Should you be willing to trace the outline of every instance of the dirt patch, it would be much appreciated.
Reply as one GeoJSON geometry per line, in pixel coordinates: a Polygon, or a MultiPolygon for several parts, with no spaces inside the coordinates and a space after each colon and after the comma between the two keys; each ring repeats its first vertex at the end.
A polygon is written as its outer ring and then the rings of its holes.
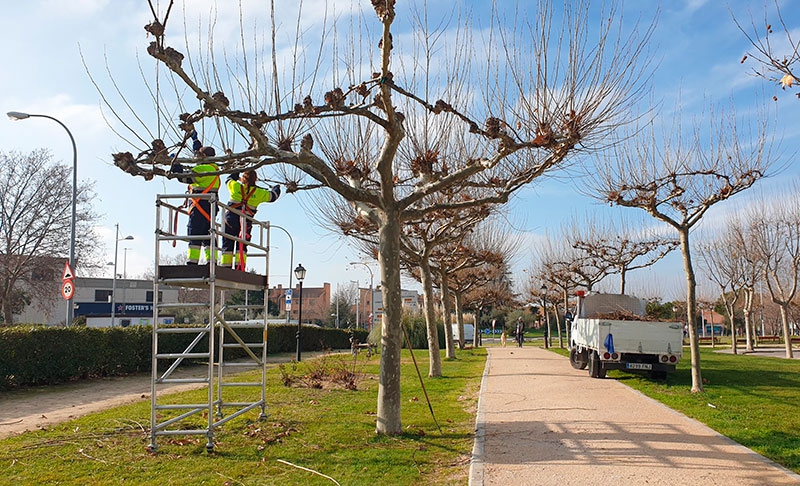
{"type": "MultiPolygon", "coordinates": [[[[0,439],[30,431],[42,429],[51,425],[115,407],[150,399],[151,389],[151,373],[144,373],[120,377],[102,378],[52,386],[26,388],[4,392],[0,396],[0,439]]],[[[159,385],[159,393],[174,393],[204,387],[204,384],[178,384],[171,386],[159,385]]],[[[267,357],[268,367],[293,360],[293,355],[289,353],[267,357]]],[[[179,370],[179,373],[191,374],[204,371],[205,367],[197,367],[193,369],[179,370]]],[[[323,354],[307,352],[303,354],[308,358],[323,354]]]]}

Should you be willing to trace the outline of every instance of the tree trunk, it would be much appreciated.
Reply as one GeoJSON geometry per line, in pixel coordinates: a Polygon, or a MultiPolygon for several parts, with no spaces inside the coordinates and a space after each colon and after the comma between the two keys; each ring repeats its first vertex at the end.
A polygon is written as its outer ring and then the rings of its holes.
{"type": "Polygon", "coordinates": [[[626,271],[624,268],[620,270],[620,294],[623,295],[625,294],[626,282],[626,271]]]}
{"type": "MultiPolygon", "coordinates": [[[[465,336],[464,330],[463,307],[463,303],[462,294],[459,292],[453,292],[455,305],[456,324],[459,330],[459,335],[463,337],[465,336]]],[[[474,326],[473,341],[473,347],[476,347],[478,329],[477,322],[474,326]]]]}
{"type": "Polygon", "coordinates": [[[420,269],[421,278],[423,289],[424,311],[426,322],[429,358],[429,371],[428,376],[433,377],[442,377],[442,372],[441,359],[439,346],[438,331],[436,324],[436,315],[435,311],[433,285],[431,272],[426,253],[421,260],[420,269]]]}
{"type": "MultiPolygon", "coordinates": [[[[449,289],[449,281],[445,270],[440,271],[441,290],[443,307],[443,318],[446,348],[446,355],[448,359],[456,359],[455,346],[453,337],[452,316],[452,306],[451,297],[449,289]]],[[[463,349],[463,334],[460,334],[459,349],[463,349]]]]}
{"type": "Polygon", "coordinates": [[[696,301],[696,278],[693,269],[690,251],[689,228],[678,228],[687,286],[687,323],[689,330],[691,362],[691,373],[692,383],[691,392],[702,392],[703,388],[700,361],[699,345],[695,323],[696,312],[697,308],[696,301]]]}
{"type": "Polygon", "coordinates": [[[743,308],[744,321],[745,321],[746,352],[751,352],[754,350],[753,345],[753,337],[752,328],[753,324],[752,317],[752,307],[754,295],[754,290],[751,288],[745,288],[745,300],[743,308]]]}
{"type": "Polygon", "coordinates": [[[782,330],[785,343],[786,357],[788,359],[793,359],[793,352],[791,340],[791,332],[789,326],[789,302],[779,302],[780,313],[781,317],[782,330]]]}
{"type": "MultiPolygon", "coordinates": [[[[570,340],[570,322],[567,322],[566,318],[566,314],[569,310],[569,296],[568,292],[566,288],[562,288],[563,292],[564,299],[565,319],[565,326],[566,340],[568,347],[571,345],[570,340]]],[[[573,319],[577,317],[578,316],[573,316],[573,319]]]]}
{"type": "Polygon", "coordinates": [[[392,213],[387,214],[383,213],[381,224],[379,228],[380,238],[378,257],[380,262],[383,305],[383,322],[381,340],[381,361],[377,408],[376,432],[380,434],[397,435],[402,434],[400,377],[401,349],[403,337],[401,318],[402,306],[400,269],[395,257],[400,254],[400,234],[401,224],[396,214],[392,213]]]}
{"type": "Polygon", "coordinates": [[[2,298],[0,298],[0,312],[2,313],[3,321],[2,326],[13,326],[13,305],[11,297],[13,290],[13,283],[6,283],[4,286],[4,291],[2,294],[2,298]]]}
{"type": "MultiPolygon", "coordinates": [[[[731,323],[731,346],[732,354],[737,355],[738,351],[737,337],[734,317],[735,311],[735,300],[726,306],[726,310],[729,316],[731,323]]],[[[712,334],[713,332],[713,319],[712,321],[712,334]]]]}

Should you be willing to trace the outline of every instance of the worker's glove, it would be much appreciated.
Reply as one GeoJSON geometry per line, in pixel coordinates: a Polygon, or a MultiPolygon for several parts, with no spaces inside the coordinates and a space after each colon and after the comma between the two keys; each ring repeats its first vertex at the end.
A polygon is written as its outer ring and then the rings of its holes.
{"type": "Polygon", "coordinates": [[[280,185],[275,184],[271,189],[271,190],[274,194],[276,199],[280,196],[281,192],[281,190],[280,185]]]}
{"type": "Polygon", "coordinates": [[[170,171],[172,173],[183,173],[183,167],[179,162],[175,161],[171,164],[170,171]]]}

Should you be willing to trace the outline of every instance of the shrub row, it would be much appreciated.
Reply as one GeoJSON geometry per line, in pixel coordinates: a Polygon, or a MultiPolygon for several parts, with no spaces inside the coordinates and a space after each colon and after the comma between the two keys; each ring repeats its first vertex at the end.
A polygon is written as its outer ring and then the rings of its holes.
{"type": "MultiPolygon", "coordinates": [[[[92,377],[121,375],[151,370],[152,327],[147,326],[133,326],[125,328],[88,328],[20,327],[0,328],[0,390],[22,385],[45,385],[92,377]]],[[[366,331],[309,327],[303,327],[301,335],[302,351],[317,351],[327,349],[349,349],[351,336],[363,342],[366,338],[366,331]]],[[[268,354],[296,351],[296,325],[270,325],[268,331],[268,354]]],[[[160,335],[159,340],[159,353],[177,353],[185,351],[197,334],[177,333],[160,335]]],[[[250,328],[236,330],[244,343],[257,343],[261,341],[263,329],[250,328]]],[[[245,357],[247,352],[240,348],[225,348],[225,361],[245,357]]],[[[208,342],[206,337],[193,347],[192,352],[208,352],[208,342]]],[[[225,342],[236,342],[230,334],[226,333],[225,342]]]]}

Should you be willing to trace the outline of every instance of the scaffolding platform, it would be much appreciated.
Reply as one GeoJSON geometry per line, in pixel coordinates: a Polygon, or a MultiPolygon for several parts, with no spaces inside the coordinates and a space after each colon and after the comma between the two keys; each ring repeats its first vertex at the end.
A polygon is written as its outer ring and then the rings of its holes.
{"type": "Polygon", "coordinates": [[[230,289],[253,290],[262,290],[267,288],[267,276],[235,270],[231,268],[216,265],[213,270],[210,265],[163,265],[158,267],[157,279],[163,283],[173,286],[181,286],[195,288],[208,288],[213,278],[217,287],[230,289]]]}
{"type": "Polygon", "coordinates": [[[150,452],[157,451],[157,438],[162,436],[201,435],[207,437],[206,450],[213,451],[215,430],[228,421],[254,410],[260,411],[258,418],[264,420],[266,415],[267,298],[260,305],[247,305],[247,291],[268,291],[269,257],[269,222],[258,221],[220,202],[215,193],[191,194],[158,195],[156,202],[156,237],[152,358],[150,452]],[[219,242],[224,237],[247,246],[248,264],[255,260],[263,265],[263,274],[241,271],[218,265],[214,256],[202,265],[162,265],[162,246],[176,247],[178,242],[199,244],[208,248],[208,255],[217,255],[219,242]],[[189,199],[209,201],[211,228],[208,235],[194,236],[179,235],[178,220],[189,215],[189,199]],[[206,400],[201,403],[181,403],[162,386],[171,383],[194,383],[206,390],[206,400]],[[164,303],[159,300],[159,288],[163,286],[202,291],[194,302],[164,303]],[[252,226],[250,241],[224,233],[225,225],[223,216],[227,211],[239,215],[243,228],[248,221],[252,226]],[[159,313],[172,312],[181,308],[191,308],[195,316],[204,315],[200,322],[175,322],[168,325],[159,323],[159,313]],[[226,303],[226,291],[245,291],[245,305],[226,303]],[[239,376],[247,367],[260,371],[258,378],[244,380],[239,376]],[[260,315],[259,319],[236,320],[227,318],[234,311],[239,314],[260,315]],[[235,396],[247,396],[250,401],[230,400],[230,395],[234,390],[245,391],[235,396]],[[242,337],[245,328],[249,336],[242,337]],[[228,357],[234,352],[235,361],[228,357]]]}

